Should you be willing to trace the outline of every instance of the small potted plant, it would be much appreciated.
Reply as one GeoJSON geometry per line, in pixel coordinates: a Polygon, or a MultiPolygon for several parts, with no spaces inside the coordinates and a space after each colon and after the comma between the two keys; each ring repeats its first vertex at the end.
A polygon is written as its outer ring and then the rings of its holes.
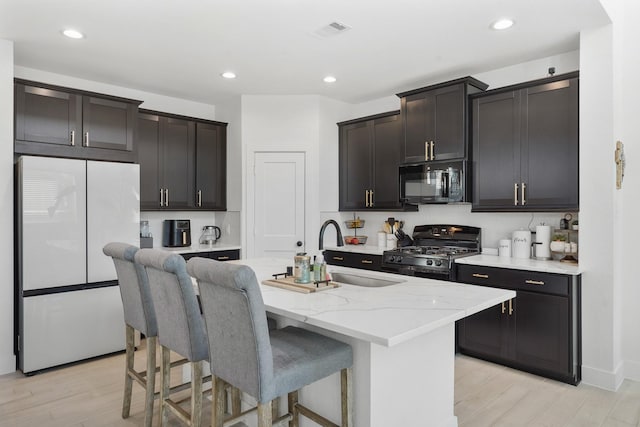
{"type": "Polygon", "coordinates": [[[551,251],[556,252],[564,252],[564,248],[566,240],[566,236],[562,234],[555,234],[552,239],[550,243],[550,247],[551,251]]]}
{"type": "Polygon", "coordinates": [[[575,231],[579,230],[579,224],[578,220],[574,220],[572,223],[572,230],[577,230],[575,231]]]}

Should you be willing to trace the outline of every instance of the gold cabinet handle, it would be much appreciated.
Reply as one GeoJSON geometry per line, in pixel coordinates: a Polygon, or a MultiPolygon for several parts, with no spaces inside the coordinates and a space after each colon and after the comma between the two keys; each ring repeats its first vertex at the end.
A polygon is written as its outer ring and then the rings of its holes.
{"type": "Polygon", "coordinates": [[[364,259],[360,261],[362,262],[360,263],[365,264],[373,264],[373,261],[371,260],[364,259]]]}
{"type": "Polygon", "coordinates": [[[70,146],[75,146],[75,131],[71,131],[70,134],[70,146]]]}
{"type": "Polygon", "coordinates": [[[501,313],[504,314],[506,310],[505,303],[506,302],[502,302],[501,307],[501,313]]]}
{"type": "Polygon", "coordinates": [[[199,190],[197,192],[197,206],[200,207],[202,206],[202,192],[203,191],[199,190]]]}
{"type": "Polygon", "coordinates": [[[428,161],[430,160],[429,155],[429,141],[425,141],[425,160],[428,161]]]}
{"type": "Polygon", "coordinates": [[[521,205],[524,206],[526,202],[525,195],[526,184],[523,182],[521,185],[521,205]]]}
{"type": "Polygon", "coordinates": [[[518,188],[519,188],[517,183],[514,183],[514,206],[518,206],[518,188]]]}
{"type": "Polygon", "coordinates": [[[526,285],[527,284],[540,285],[544,285],[545,283],[544,281],[530,280],[525,280],[526,285]]]}
{"type": "Polygon", "coordinates": [[[85,141],[84,145],[85,147],[89,147],[90,145],[89,133],[87,130],[84,135],[85,141]]]}
{"type": "Polygon", "coordinates": [[[473,275],[472,273],[472,277],[487,279],[489,278],[489,275],[485,274],[474,273],[473,275]]]}
{"type": "Polygon", "coordinates": [[[163,207],[164,205],[164,191],[161,187],[160,189],[160,206],[163,207]]]}
{"type": "Polygon", "coordinates": [[[434,143],[432,140],[430,143],[430,156],[431,160],[435,160],[434,153],[434,143]]]}
{"type": "Polygon", "coordinates": [[[369,190],[365,190],[365,207],[369,207],[369,190]]]}
{"type": "Polygon", "coordinates": [[[228,256],[221,256],[217,257],[217,260],[221,261],[225,261],[230,259],[230,257],[228,256]]]}
{"type": "Polygon", "coordinates": [[[165,189],[165,206],[168,207],[169,205],[169,193],[168,189],[169,188],[165,189]]]}
{"type": "Polygon", "coordinates": [[[344,258],[342,257],[335,256],[334,255],[333,260],[340,261],[344,261],[344,258]]]}
{"type": "Polygon", "coordinates": [[[513,308],[512,299],[510,299],[509,302],[509,315],[512,315],[513,313],[513,308]]]}
{"type": "Polygon", "coordinates": [[[369,190],[369,207],[373,207],[374,205],[373,198],[373,194],[374,194],[373,190],[369,190]]]}

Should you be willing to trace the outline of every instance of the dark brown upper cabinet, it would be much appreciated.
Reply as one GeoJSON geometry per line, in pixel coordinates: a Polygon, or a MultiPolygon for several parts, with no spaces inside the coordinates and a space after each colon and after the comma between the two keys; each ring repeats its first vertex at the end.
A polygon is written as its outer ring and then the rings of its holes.
{"type": "Polygon", "coordinates": [[[14,85],[15,93],[15,152],[19,154],[30,154],[63,157],[131,162],[135,161],[134,139],[139,101],[86,92],[34,82],[16,80],[14,85]]]}
{"type": "Polygon", "coordinates": [[[473,194],[473,211],[552,211],[579,210],[579,177],[578,164],[579,158],[578,73],[576,72],[494,90],[472,96],[473,194]]]}
{"type": "Polygon", "coordinates": [[[340,211],[365,210],[402,210],[403,206],[400,201],[399,194],[399,179],[398,168],[402,157],[400,116],[398,110],[339,123],[339,207],[340,211]]]}
{"type": "Polygon", "coordinates": [[[196,196],[195,207],[208,210],[226,210],[226,123],[214,123],[196,122],[196,167],[195,186],[196,196]]]}
{"type": "Polygon", "coordinates": [[[140,164],[141,210],[226,210],[226,123],[200,120],[146,110],[141,110],[139,114],[138,135],[138,160],[140,164]]]}
{"type": "Polygon", "coordinates": [[[466,77],[439,84],[397,94],[401,99],[401,114],[403,137],[403,163],[410,163],[440,160],[463,159],[467,158],[468,114],[468,95],[485,90],[488,86],[484,83],[471,77],[466,77]]]}

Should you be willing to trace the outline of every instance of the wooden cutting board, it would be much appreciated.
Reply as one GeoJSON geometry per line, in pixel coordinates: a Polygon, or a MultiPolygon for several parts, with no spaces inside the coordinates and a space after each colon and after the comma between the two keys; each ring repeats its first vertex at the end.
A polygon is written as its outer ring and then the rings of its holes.
{"type": "Polygon", "coordinates": [[[320,284],[320,286],[316,286],[316,284],[312,282],[305,284],[295,282],[293,277],[288,277],[284,278],[265,280],[261,282],[265,285],[272,286],[297,292],[304,293],[310,293],[322,291],[339,287],[341,286],[335,282],[330,282],[327,284],[320,284]]]}

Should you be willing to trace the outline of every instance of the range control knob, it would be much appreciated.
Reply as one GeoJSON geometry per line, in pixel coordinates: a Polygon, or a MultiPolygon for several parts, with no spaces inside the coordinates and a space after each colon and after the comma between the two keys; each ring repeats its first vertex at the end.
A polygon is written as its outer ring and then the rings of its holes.
{"type": "Polygon", "coordinates": [[[442,264],[442,260],[436,260],[435,265],[437,266],[441,266],[442,264]]]}
{"type": "Polygon", "coordinates": [[[431,265],[433,264],[433,260],[429,259],[427,261],[427,265],[431,265]]]}

